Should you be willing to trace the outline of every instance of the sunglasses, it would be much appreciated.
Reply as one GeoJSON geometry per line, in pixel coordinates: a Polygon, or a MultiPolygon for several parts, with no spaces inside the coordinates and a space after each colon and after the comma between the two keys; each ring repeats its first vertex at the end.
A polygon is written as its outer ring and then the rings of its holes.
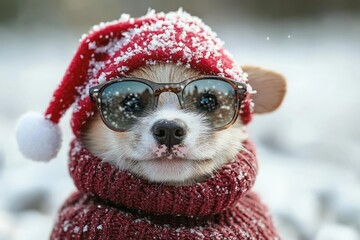
{"type": "Polygon", "coordinates": [[[187,111],[201,114],[213,130],[221,130],[227,128],[235,122],[238,116],[242,101],[245,99],[247,90],[246,84],[237,82],[224,77],[214,76],[202,76],[202,77],[185,80],[179,83],[157,83],[144,79],[132,77],[117,78],[105,83],[90,88],[89,93],[91,99],[95,102],[100,113],[101,118],[107,127],[114,131],[121,132],[126,131],[133,127],[139,117],[144,117],[157,107],[159,97],[162,92],[171,92],[177,95],[181,108],[187,111]]]}

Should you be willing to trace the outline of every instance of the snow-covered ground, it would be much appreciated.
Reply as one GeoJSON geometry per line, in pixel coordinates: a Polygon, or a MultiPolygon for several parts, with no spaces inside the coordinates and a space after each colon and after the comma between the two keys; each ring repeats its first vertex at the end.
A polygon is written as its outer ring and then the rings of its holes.
{"type": "MultiPolygon", "coordinates": [[[[214,24],[214,28],[240,63],[257,64],[282,72],[288,79],[288,94],[280,110],[268,115],[256,116],[250,127],[251,135],[257,145],[260,164],[260,173],[255,187],[271,210],[280,232],[284,240],[360,240],[360,81],[360,18],[346,18],[342,16],[333,16],[317,20],[297,22],[260,22],[248,21],[225,26],[214,24]]],[[[74,187],[68,174],[66,165],[68,144],[72,136],[69,127],[69,112],[62,121],[61,126],[64,133],[63,147],[58,157],[48,164],[34,163],[23,158],[17,150],[14,134],[17,118],[28,109],[43,112],[76,47],[79,34],[62,29],[31,29],[11,30],[0,27],[0,224],[0,240],[47,239],[58,208],[74,187]]]]}

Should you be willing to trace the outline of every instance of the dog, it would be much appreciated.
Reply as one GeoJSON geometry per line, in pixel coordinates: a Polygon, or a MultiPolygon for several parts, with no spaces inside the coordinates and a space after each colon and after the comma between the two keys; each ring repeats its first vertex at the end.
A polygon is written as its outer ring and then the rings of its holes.
{"type": "MultiPolygon", "coordinates": [[[[136,126],[128,131],[119,133],[111,130],[102,121],[98,113],[94,117],[88,124],[82,133],[82,138],[85,145],[92,153],[120,169],[129,171],[152,182],[177,185],[193,184],[206,177],[210,176],[225,163],[234,160],[239,151],[244,150],[242,143],[249,138],[247,128],[239,119],[230,127],[221,131],[212,131],[210,126],[204,121],[202,115],[185,111],[180,107],[179,102],[175,94],[163,93],[159,101],[158,107],[144,117],[136,119],[136,126]],[[171,121],[176,119],[185,126],[186,136],[180,143],[181,147],[175,146],[165,146],[164,154],[157,154],[164,148],[164,144],[159,144],[153,130],[154,124],[160,121],[171,121]]],[[[257,93],[253,96],[254,112],[259,114],[273,111],[280,105],[286,91],[286,82],[283,76],[275,72],[258,67],[244,65],[243,70],[248,74],[249,81],[257,93]]],[[[158,65],[142,67],[129,72],[129,76],[141,78],[160,83],[178,83],[186,79],[201,77],[201,72],[172,64],[158,64],[158,65]]]]}
{"type": "Polygon", "coordinates": [[[274,111],[282,103],[286,90],[286,80],[281,74],[260,67],[248,66],[240,67],[225,49],[215,33],[198,18],[180,10],[176,12],[158,13],[151,11],[141,18],[132,18],[125,13],[119,20],[95,26],[83,39],[60,84],[55,91],[44,116],[30,113],[20,119],[16,135],[20,150],[26,157],[40,161],[47,161],[55,157],[61,145],[61,133],[58,123],[66,110],[73,106],[71,125],[75,137],[70,146],[69,172],[77,189],[66,201],[60,210],[50,238],[54,239],[244,239],[275,240],[279,238],[266,207],[251,189],[255,181],[257,172],[257,161],[254,147],[249,138],[247,127],[253,113],[258,114],[274,111]]]}

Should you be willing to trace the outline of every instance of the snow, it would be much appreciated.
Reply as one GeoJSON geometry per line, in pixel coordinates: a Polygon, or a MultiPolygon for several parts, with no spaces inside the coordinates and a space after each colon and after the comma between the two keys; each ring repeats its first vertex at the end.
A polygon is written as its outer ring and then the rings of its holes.
{"type": "MultiPolygon", "coordinates": [[[[358,65],[360,61],[360,19],[331,16],[320,21],[279,23],[247,22],[213,26],[228,48],[240,63],[261,65],[280,71],[288,78],[288,93],[283,104],[279,110],[270,115],[256,116],[250,127],[250,136],[256,143],[259,161],[259,173],[255,188],[270,209],[283,239],[290,240],[358,240],[360,235],[360,148],[359,107],[360,71],[358,65]]],[[[68,30],[59,28],[47,38],[40,38],[48,32],[33,32],[0,29],[1,39],[8,43],[0,45],[0,64],[1,80],[4,85],[0,90],[0,113],[0,129],[0,240],[48,239],[58,208],[74,189],[68,173],[67,164],[67,145],[72,137],[69,125],[69,112],[60,124],[63,131],[64,145],[55,159],[46,165],[30,162],[23,158],[17,148],[14,135],[17,119],[28,110],[44,111],[70,60],[77,43],[78,34],[70,35],[68,30]],[[8,89],[17,89],[15,93],[8,89]],[[22,36],[27,36],[26,42],[22,36]]],[[[78,231],[90,231],[88,225],[78,231]]]]}
{"type": "Polygon", "coordinates": [[[325,226],[319,231],[319,232],[316,237],[316,240],[337,240],[341,239],[352,240],[359,240],[359,236],[356,231],[346,226],[338,224],[330,224],[325,226]]]}

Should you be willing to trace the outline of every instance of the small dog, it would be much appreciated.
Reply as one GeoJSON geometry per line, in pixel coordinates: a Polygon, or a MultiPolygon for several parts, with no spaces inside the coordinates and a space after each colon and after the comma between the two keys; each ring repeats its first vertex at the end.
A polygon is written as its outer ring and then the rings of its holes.
{"type": "Polygon", "coordinates": [[[241,239],[278,240],[278,235],[266,208],[251,190],[256,178],[257,164],[254,147],[248,138],[247,125],[253,113],[264,113],[274,111],[281,103],[286,91],[285,79],[277,73],[257,67],[245,66],[241,68],[232,58],[214,32],[198,18],[180,10],[165,14],[151,11],[145,16],[134,19],[125,14],[119,20],[95,26],[83,39],[61,83],[55,92],[44,115],[28,114],[20,120],[17,131],[17,139],[21,152],[26,156],[35,160],[46,161],[55,157],[61,142],[61,133],[57,124],[68,108],[73,106],[71,125],[75,138],[71,144],[69,167],[70,174],[78,191],[69,197],[62,207],[50,239],[241,239]]]}
{"type": "MultiPolygon", "coordinates": [[[[193,184],[210,175],[225,163],[233,160],[240,150],[244,150],[242,144],[248,137],[247,129],[239,119],[230,127],[221,131],[213,131],[208,123],[204,121],[204,116],[183,110],[180,106],[176,95],[171,93],[162,93],[160,97],[157,109],[150,112],[144,117],[136,118],[136,126],[125,132],[115,132],[108,128],[101,119],[98,113],[88,124],[82,134],[82,138],[85,145],[92,153],[100,157],[105,161],[123,170],[127,170],[153,182],[176,185],[193,184]],[[174,129],[179,128],[186,133],[184,137],[177,145],[165,144],[160,144],[154,132],[154,126],[160,121],[175,121],[182,123],[173,125],[174,129]]],[[[249,82],[257,92],[253,97],[255,113],[263,113],[275,110],[280,104],[286,92],[286,81],[280,74],[257,67],[246,66],[242,68],[249,76],[249,82]]],[[[158,64],[158,65],[142,67],[129,73],[128,76],[146,79],[159,83],[178,83],[186,79],[201,77],[201,72],[172,64],[158,64]]]]}

